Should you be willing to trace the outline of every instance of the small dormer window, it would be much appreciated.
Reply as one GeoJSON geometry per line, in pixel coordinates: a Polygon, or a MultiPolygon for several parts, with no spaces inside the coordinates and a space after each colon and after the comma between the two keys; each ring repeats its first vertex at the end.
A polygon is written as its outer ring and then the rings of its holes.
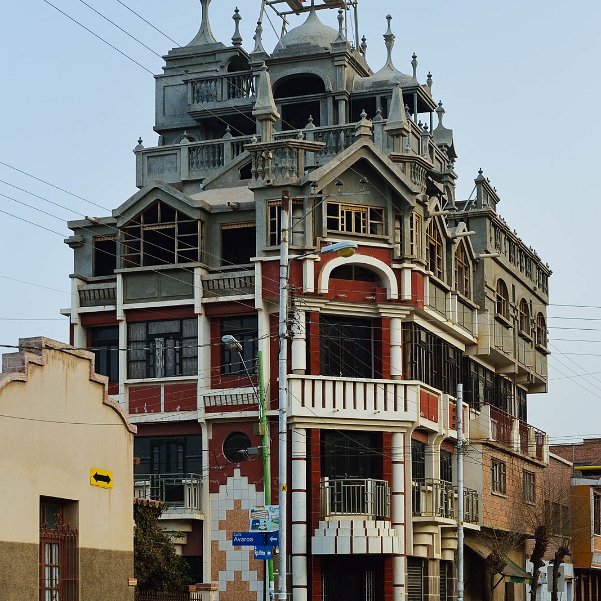
{"type": "Polygon", "coordinates": [[[342,232],[361,235],[373,235],[380,236],[384,235],[384,209],[377,207],[371,207],[360,205],[349,205],[332,202],[327,202],[327,231],[342,232]]]}
{"type": "Polygon", "coordinates": [[[184,213],[161,201],[156,201],[122,228],[122,267],[133,267],[196,262],[200,260],[200,245],[202,230],[202,222],[192,218],[184,213]]]}

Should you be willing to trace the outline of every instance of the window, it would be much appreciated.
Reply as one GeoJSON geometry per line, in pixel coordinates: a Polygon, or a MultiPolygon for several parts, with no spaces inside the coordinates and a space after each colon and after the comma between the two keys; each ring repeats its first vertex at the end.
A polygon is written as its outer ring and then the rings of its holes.
{"type": "Polygon", "coordinates": [[[442,237],[439,229],[434,220],[431,220],[426,233],[426,267],[433,275],[435,277],[442,280],[444,276],[443,261],[443,248],[442,237]]]}
{"type": "Polygon", "coordinates": [[[530,336],[530,314],[528,302],[522,297],[519,304],[519,320],[520,332],[529,336],[530,336]]]}
{"type": "Polygon", "coordinates": [[[344,264],[334,269],[329,278],[336,279],[367,282],[375,283],[377,286],[381,286],[380,280],[377,274],[370,269],[356,264],[344,264]]]}
{"type": "Polygon", "coordinates": [[[93,238],[93,276],[113,276],[116,266],[116,236],[99,236],[93,238]]]}
{"type": "Polygon", "coordinates": [[[469,358],[464,358],[464,380],[465,384],[464,395],[464,401],[468,403],[473,409],[480,410],[483,404],[493,404],[495,385],[495,376],[494,372],[481,365],[469,358]]]}
{"type": "Polygon", "coordinates": [[[547,347],[547,331],[545,318],[543,314],[539,312],[536,318],[536,344],[543,347],[547,347]]]}
{"type": "Polygon", "coordinates": [[[197,318],[148,322],[128,323],[128,377],[137,379],[150,378],[159,378],[190,375],[197,375],[197,367],[198,346],[197,337],[197,318]]]}
{"type": "Polygon", "coordinates": [[[122,228],[122,267],[152,266],[156,265],[195,262],[200,261],[200,242],[202,231],[202,222],[192,218],[180,211],[161,201],[157,201],[122,228]]]}
{"type": "Polygon", "coordinates": [[[421,216],[413,212],[410,217],[410,255],[418,259],[421,259],[422,253],[422,220],[421,216]]]}
{"type": "Polygon", "coordinates": [[[352,479],[380,478],[377,470],[379,455],[380,444],[378,434],[374,432],[352,431],[323,430],[321,436],[321,476],[333,479],[352,479]]]}
{"type": "Polygon", "coordinates": [[[66,518],[67,504],[61,500],[42,498],[40,502],[40,533],[39,556],[40,572],[39,601],[78,601],[78,531],[70,526],[66,518]]]}
{"type": "Polygon", "coordinates": [[[320,315],[320,355],[321,375],[326,376],[364,378],[374,378],[374,359],[373,324],[372,320],[328,315],[320,315]]]}
{"type": "Polygon", "coordinates": [[[202,453],[201,434],[196,435],[170,436],[135,436],[134,441],[134,455],[137,461],[134,468],[135,475],[182,475],[186,473],[200,474],[202,470],[202,453]]]}
{"type": "Polygon", "coordinates": [[[593,494],[593,509],[594,535],[601,535],[601,494],[593,494]]]}
{"type": "MultiPolygon", "coordinates": [[[[268,215],[267,244],[270,246],[277,246],[280,244],[281,222],[281,200],[268,202],[268,215]]],[[[303,200],[291,200],[292,214],[292,235],[290,239],[291,246],[302,246],[304,243],[304,230],[305,216],[303,200]]]]}
{"type": "Polygon", "coordinates": [[[455,279],[456,289],[458,293],[467,298],[470,298],[471,282],[470,265],[468,261],[467,254],[464,243],[460,241],[455,256],[455,279]]]}
{"type": "Polygon", "coordinates": [[[248,455],[247,450],[252,446],[250,438],[245,433],[239,432],[233,432],[228,435],[224,441],[223,446],[223,455],[230,463],[239,463],[248,460],[248,455]]]}
{"type": "Polygon", "coordinates": [[[509,414],[513,414],[513,383],[508,379],[502,376],[495,375],[494,392],[494,396],[492,401],[492,405],[509,414]]]}
{"type": "Polygon", "coordinates": [[[455,601],[455,571],[453,562],[449,561],[440,560],[440,570],[439,593],[439,601],[455,601]]]}
{"type": "Polygon", "coordinates": [[[502,279],[497,280],[496,295],[496,313],[500,316],[507,320],[509,319],[509,296],[507,287],[505,283],[502,279]]]}
{"type": "Polygon", "coordinates": [[[234,336],[238,342],[242,345],[242,349],[241,353],[236,351],[227,349],[225,345],[221,345],[221,375],[235,375],[246,374],[247,369],[251,375],[255,371],[254,366],[257,355],[258,345],[258,320],[256,315],[248,315],[239,317],[223,318],[221,321],[221,336],[230,335],[234,336]],[[244,362],[244,364],[241,362],[240,353],[244,362]]]}
{"type": "Polygon", "coordinates": [[[327,231],[343,232],[364,235],[384,235],[384,209],[380,208],[355,205],[347,205],[327,202],[327,231]]]}
{"type": "Polygon", "coordinates": [[[527,391],[516,386],[515,391],[516,391],[517,409],[518,413],[517,417],[523,422],[527,422],[527,391]]]}
{"type": "Polygon", "coordinates": [[[108,376],[110,384],[119,382],[119,330],[118,326],[104,326],[91,328],[91,343],[92,349],[95,355],[95,369],[96,373],[108,376]]]}
{"type": "Polygon", "coordinates": [[[221,229],[221,261],[223,266],[246,264],[251,263],[251,258],[256,255],[256,227],[254,223],[235,223],[233,224],[222,224],[221,229]]]}
{"type": "Polygon", "coordinates": [[[491,465],[491,488],[493,493],[506,494],[506,465],[504,462],[497,460],[493,458],[491,465]]]}
{"type": "Polygon", "coordinates": [[[411,444],[412,477],[413,481],[424,480],[426,476],[426,444],[420,441],[412,439],[411,444]]]}
{"type": "Polygon", "coordinates": [[[525,470],[523,472],[523,498],[524,502],[530,504],[534,504],[536,499],[535,486],[535,473],[525,470]]]}
{"type": "Polygon", "coordinates": [[[453,475],[453,456],[451,452],[443,450],[440,450],[440,479],[447,482],[452,482],[453,480],[452,473],[453,475]]]}
{"type": "Polygon", "coordinates": [[[394,257],[398,258],[402,257],[404,253],[403,242],[403,215],[395,212],[394,219],[394,238],[393,242],[394,250],[394,257]]]}

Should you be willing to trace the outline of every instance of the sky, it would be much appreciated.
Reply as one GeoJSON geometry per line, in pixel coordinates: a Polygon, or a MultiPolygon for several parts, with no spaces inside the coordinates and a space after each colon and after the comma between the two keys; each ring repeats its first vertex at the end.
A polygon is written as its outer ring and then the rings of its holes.
{"type": "MultiPolygon", "coordinates": [[[[599,169],[600,120],[596,109],[601,97],[599,78],[601,3],[595,0],[570,3],[557,0],[456,1],[404,2],[397,0],[359,0],[359,30],[368,40],[367,60],[375,72],[385,63],[386,14],[391,13],[396,42],[393,55],[397,69],[411,74],[411,54],[418,54],[418,78],[424,83],[429,70],[433,77],[433,96],[445,104],[445,126],[453,128],[457,154],[458,200],[470,195],[479,167],[497,189],[501,199],[498,211],[552,268],[549,315],[549,393],[529,396],[529,422],[547,432],[551,442],[575,441],[584,436],[601,435],[601,287],[599,280],[597,237],[598,193],[593,185],[599,169]]],[[[68,323],[59,310],[70,306],[71,250],[61,241],[70,234],[65,221],[88,215],[105,215],[136,192],[133,148],[141,136],[145,146],[155,146],[153,73],[161,72],[163,55],[176,44],[186,45],[198,31],[201,13],[199,0],[22,0],[3,5],[0,27],[0,50],[4,56],[0,101],[0,345],[15,345],[20,337],[40,335],[68,341],[68,323]]],[[[212,0],[211,23],[216,39],[228,43],[234,31],[232,17],[235,6],[240,8],[243,45],[250,52],[260,0],[212,0]]],[[[277,39],[269,23],[265,23],[264,46],[272,51],[277,39]]],[[[336,11],[321,11],[320,18],[336,27],[336,11]]],[[[300,24],[304,18],[291,17],[291,27],[300,24]]]]}

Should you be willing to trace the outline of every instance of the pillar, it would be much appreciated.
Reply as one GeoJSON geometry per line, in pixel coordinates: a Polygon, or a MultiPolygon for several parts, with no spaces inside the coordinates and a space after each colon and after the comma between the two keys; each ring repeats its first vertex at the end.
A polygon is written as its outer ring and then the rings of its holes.
{"type": "Polygon", "coordinates": [[[406,502],[405,495],[405,434],[396,432],[392,434],[392,447],[391,451],[392,461],[392,487],[391,494],[392,526],[398,541],[398,547],[393,558],[393,601],[404,601],[406,597],[405,576],[406,572],[405,525],[406,502]]]}
{"type": "Polygon", "coordinates": [[[294,319],[292,325],[291,366],[293,374],[305,374],[307,366],[306,325],[306,312],[296,309],[294,311],[294,319]]]}
{"type": "Polygon", "coordinates": [[[292,584],[292,601],[308,601],[307,530],[307,434],[305,429],[293,428],[291,432],[292,453],[291,457],[292,461],[291,519],[292,523],[291,550],[292,584]]]}
{"type": "Polygon", "coordinates": [[[390,318],[390,369],[391,379],[402,379],[403,369],[403,358],[402,335],[402,322],[401,318],[395,317],[390,318]]]}

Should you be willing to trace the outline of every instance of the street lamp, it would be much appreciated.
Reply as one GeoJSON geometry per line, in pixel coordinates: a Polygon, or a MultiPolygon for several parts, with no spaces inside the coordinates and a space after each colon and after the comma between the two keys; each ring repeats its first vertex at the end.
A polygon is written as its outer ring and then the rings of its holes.
{"type": "MultiPolygon", "coordinates": [[[[289,192],[285,189],[282,194],[280,249],[279,274],[279,326],[278,330],[279,344],[278,367],[278,421],[279,437],[278,454],[279,460],[278,471],[279,539],[279,569],[278,596],[281,601],[286,601],[287,597],[287,449],[287,410],[288,396],[287,375],[288,289],[288,266],[290,260],[307,256],[288,257],[289,245],[289,192]]],[[[349,257],[354,254],[358,246],[356,242],[350,241],[342,241],[325,246],[319,250],[320,254],[334,253],[344,257],[349,257]]]]}

